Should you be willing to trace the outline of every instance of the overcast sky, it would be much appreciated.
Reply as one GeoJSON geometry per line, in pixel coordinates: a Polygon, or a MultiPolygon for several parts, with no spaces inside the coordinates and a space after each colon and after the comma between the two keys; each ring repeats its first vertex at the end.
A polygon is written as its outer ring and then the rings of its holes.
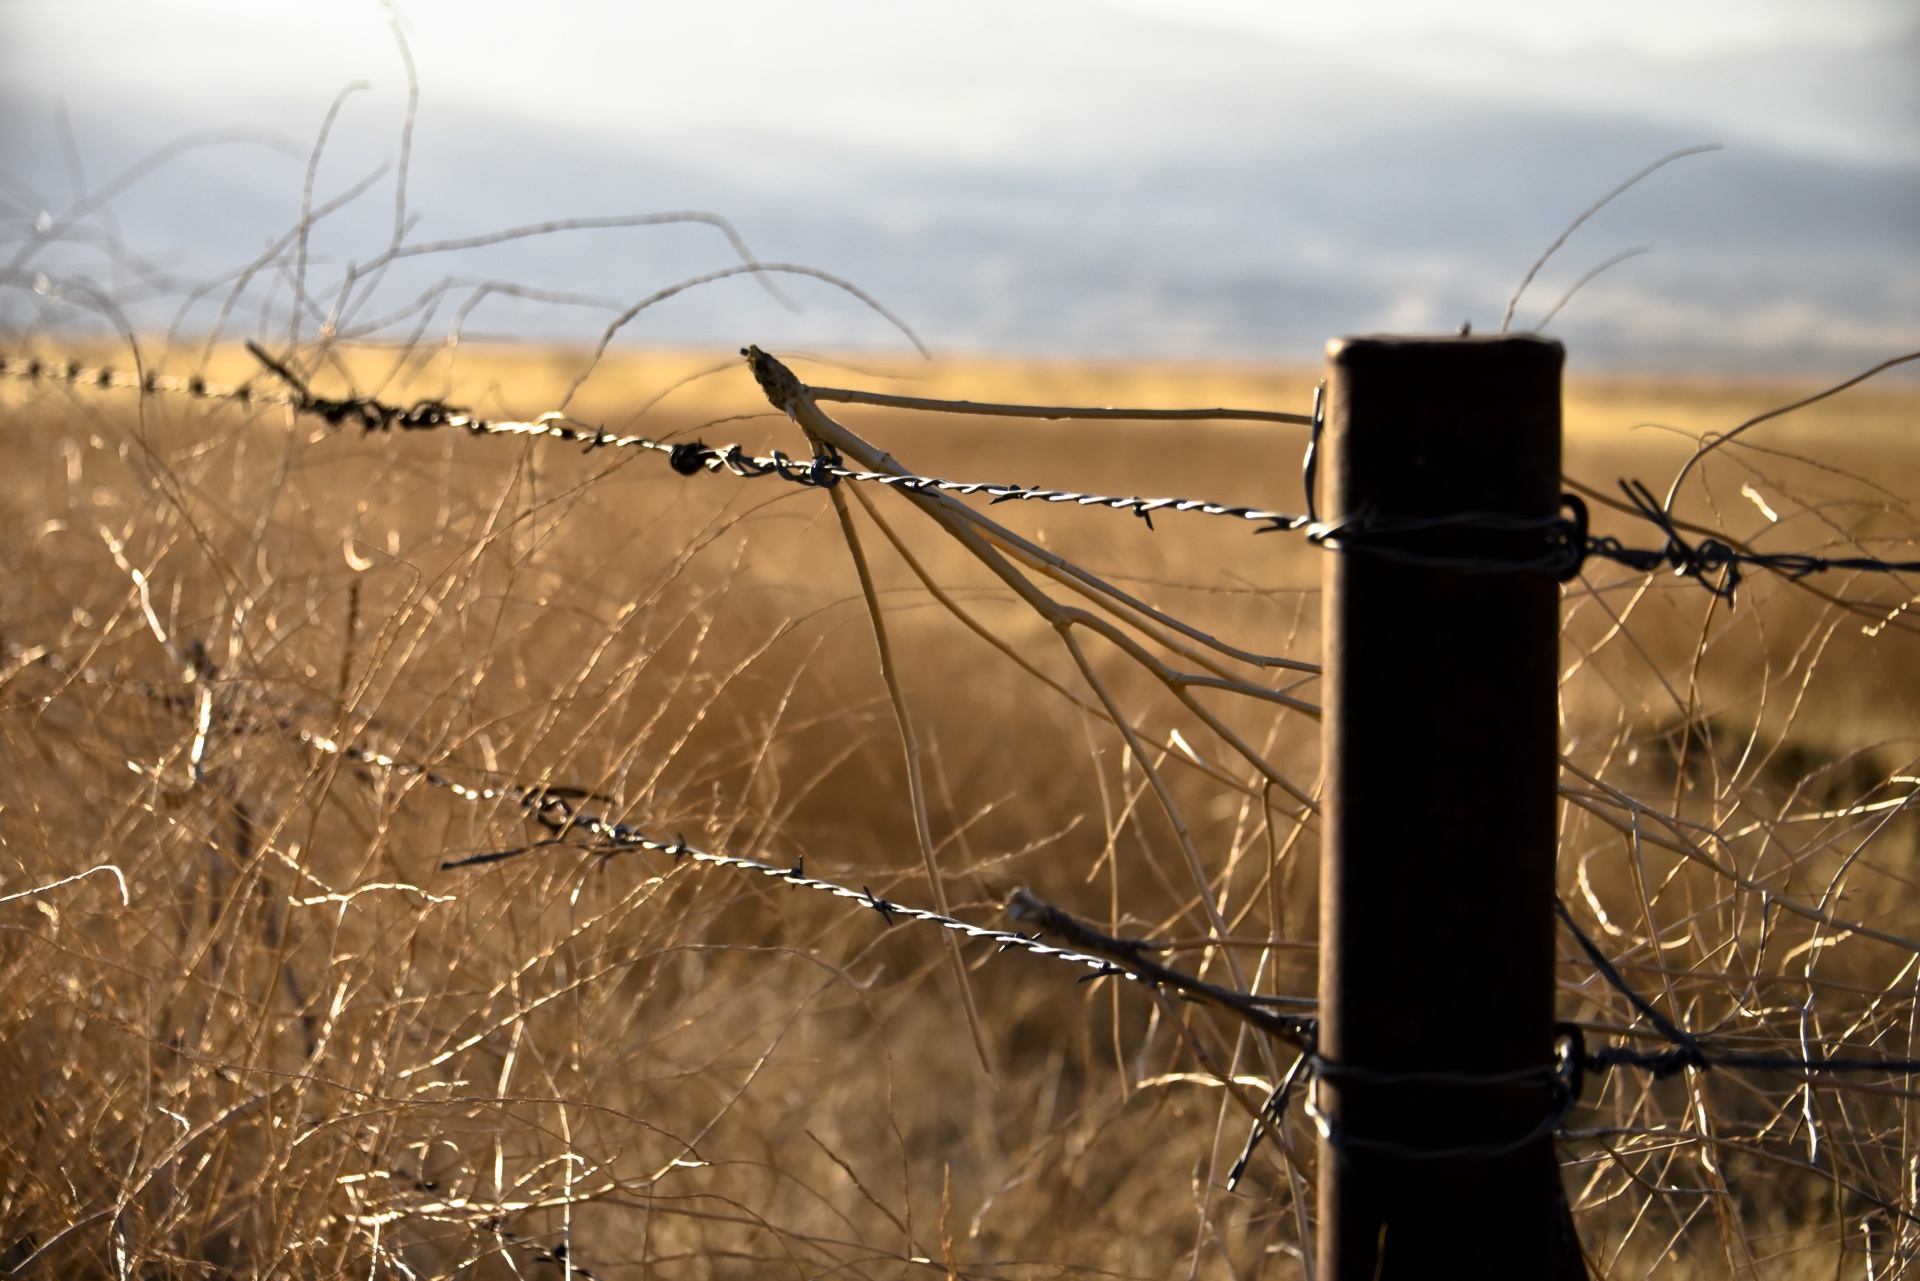
{"type": "MultiPolygon", "coordinates": [[[[1597,365],[1838,368],[1920,343],[1920,0],[1612,0],[1606,5],[1513,0],[1019,0],[730,0],[724,4],[405,0],[397,8],[422,87],[409,202],[416,240],[470,234],[523,221],[695,207],[727,215],[764,260],[806,263],[858,281],[941,348],[1312,360],[1329,333],[1493,326],[1528,263],[1583,206],[1647,162],[1690,143],[1726,145],[1663,170],[1580,230],[1519,313],[1529,325],[1591,266],[1646,246],[1591,283],[1552,323],[1578,360],[1597,365]]],[[[289,142],[196,151],[114,199],[110,231],[184,282],[244,263],[296,216],[306,153],[334,97],[352,83],[315,185],[324,200],[398,155],[405,78],[383,8],[366,0],[4,0],[0,5],[0,160],[15,241],[138,156],[183,131],[236,124],[280,132],[289,142]]],[[[726,243],[702,228],[589,233],[414,264],[382,281],[395,306],[448,273],[623,301],[730,260],[726,243]]],[[[794,283],[795,313],[741,280],[664,302],[625,331],[633,340],[885,345],[899,341],[886,323],[823,284],[794,283]]],[[[2,282],[1,317],[54,316],[108,272],[95,247],[40,245],[2,282]]],[[[381,249],[393,214],[391,176],[316,236],[318,276],[381,249]]],[[[542,306],[489,296],[463,322],[481,332],[589,335],[606,321],[588,306],[542,306]]],[[[122,275],[113,290],[151,323],[176,311],[122,275]]],[[[465,295],[456,290],[432,322],[442,332],[465,295]]],[[[186,331],[213,322],[207,308],[185,314],[186,331]]]]}

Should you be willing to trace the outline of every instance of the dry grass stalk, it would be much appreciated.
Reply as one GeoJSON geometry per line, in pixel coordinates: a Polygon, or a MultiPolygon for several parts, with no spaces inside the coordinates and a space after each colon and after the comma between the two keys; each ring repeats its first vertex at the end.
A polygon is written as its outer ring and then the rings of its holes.
{"type": "MultiPolygon", "coordinates": [[[[938,867],[930,825],[920,748],[900,683],[882,612],[860,540],[843,496],[835,489],[830,496],[858,577],[871,622],[880,668],[897,724],[906,767],[915,834],[936,909],[943,916],[952,915],[942,875],[938,867]]],[[[943,931],[943,938],[980,1064],[990,1077],[995,1072],[968,973],[955,935],[943,931]]]]}

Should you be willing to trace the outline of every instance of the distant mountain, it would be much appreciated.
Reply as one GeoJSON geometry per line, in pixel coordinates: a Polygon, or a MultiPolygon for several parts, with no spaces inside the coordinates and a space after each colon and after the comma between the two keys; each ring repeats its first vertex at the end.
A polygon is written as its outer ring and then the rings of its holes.
{"type": "MultiPolygon", "coordinates": [[[[1583,271],[1622,250],[1653,247],[1594,280],[1551,325],[1586,366],[1842,369],[1920,342],[1920,74],[1914,37],[1869,50],[1773,52],[1672,67],[1568,58],[1543,64],[1481,45],[1339,54],[1061,3],[1032,10],[984,4],[979,19],[942,0],[952,46],[891,63],[869,46],[838,76],[827,45],[792,52],[750,43],[730,62],[679,18],[694,54],[659,87],[595,86],[646,25],[628,19],[536,108],[469,74],[478,53],[431,22],[415,33],[425,97],[413,151],[414,239],[458,236],[540,219],[692,207],[726,213],[764,259],[809,263],[858,281],[940,347],[1118,355],[1314,360],[1328,334],[1493,327],[1525,268],[1574,214],[1623,177],[1668,150],[1721,136],[1729,147],[1665,169],[1584,226],[1530,289],[1517,322],[1531,325],[1583,271]],[[735,66],[744,78],[793,69],[786,82],[701,86],[694,74],[735,66]]],[[[275,86],[248,65],[244,100],[139,69],[117,79],[53,66],[0,77],[0,157],[13,236],[71,198],[52,107],[63,96],[93,181],[174,130],[239,121],[281,129],[307,146],[327,99],[357,58],[383,87],[345,107],[316,189],[331,195],[396,154],[393,58],[375,31],[315,55],[314,68],[275,86]]],[[[183,282],[243,261],[297,216],[302,162],[258,147],[193,153],[113,201],[114,233],[183,282]]],[[[365,316],[415,297],[449,272],[462,281],[436,315],[435,333],[484,278],[623,301],[731,259],[725,242],[706,228],[587,232],[408,263],[388,273],[365,316]]],[[[815,281],[785,286],[805,307],[793,315],[749,281],[735,280],[673,299],[626,331],[635,340],[762,342],[815,346],[893,342],[886,324],[815,281]]],[[[82,246],[42,250],[0,296],[0,316],[16,326],[47,303],[30,278],[93,280],[152,323],[175,306],[82,246]]],[[[317,279],[379,251],[391,227],[392,192],[386,185],[318,229],[313,260],[317,279]]],[[[488,332],[585,337],[605,322],[600,313],[493,296],[465,322],[488,332]]],[[[189,332],[211,321],[213,300],[186,316],[189,332]]],[[[911,36],[882,28],[868,45],[911,36]]]]}

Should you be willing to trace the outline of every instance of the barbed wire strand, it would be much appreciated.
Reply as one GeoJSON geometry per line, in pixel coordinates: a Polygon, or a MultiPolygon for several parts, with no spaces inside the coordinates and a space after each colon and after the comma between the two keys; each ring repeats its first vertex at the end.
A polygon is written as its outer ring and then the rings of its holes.
{"type": "MultiPolygon", "coordinates": [[[[247,348],[288,388],[279,391],[212,383],[198,376],[136,375],[73,361],[0,356],[0,377],[63,383],[80,390],[134,390],[146,394],[178,394],[204,400],[283,407],[324,420],[330,427],[359,427],[365,432],[453,429],[480,435],[543,437],[586,446],[637,449],[665,454],[671,466],[682,475],[725,472],[750,478],[773,475],[804,486],[827,487],[844,480],[888,487],[987,497],[991,502],[1032,501],[1131,512],[1152,524],[1153,513],[1167,511],[1225,517],[1264,526],[1263,531],[1301,529],[1310,523],[1305,516],[1251,506],[1175,497],[1117,496],[1007,483],[955,481],[936,477],[875,472],[849,468],[832,455],[802,461],[777,452],[751,456],[737,444],[712,448],[703,442],[670,442],[636,434],[612,433],[552,411],[524,421],[484,419],[439,399],[424,399],[405,406],[361,396],[327,397],[313,393],[289,367],[250,341],[247,348]]],[[[1261,411],[1151,411],[1109,410],[1102,416],[1216,415],[1265,416],[1261,411]]]]}
{"type": "Polygon", "coordinates": [[[1920,1073],[1920,1059],[1784,1056],[1708,1050],[1699,1039],[1670,1020],[1631,986],[1599,947],[1573,919],[1563,901],[1555,897],[1554,912],[1570,932],[1601,978],[1621,994],[1673,1049],[1652,1054],[1621,1046],[1608,1046],[1589,1053],[1584,1050],[1584,1032],[1573,1024],[1561,1024],[1562,1033],[1581,1039],[1579,1057],[1584,1070],[1602,1072],[1615,1066],[1649,1071],[1657,1078],[1673,1075],[1687,1069],[1731,1068],[1752,1071],[1788,1071],[1811,1075],[1869,1073],[1908,1075],[1920,1073]]]}
{"type": "Polygon", "coordinates": [[[562,845],[604,856],[626,849],[661,853],[681,861],[762,875],[872,909],[891,927],[896,918],[930,924],[969,938],[1085,966],[1097,977],[1117,976],[1174,989],[1201,1003],[1225,1009],[1266,1032],[1306,1048],[1312,1045],[1314,1019],[1275,1013],[1269,1005],[1288,998],[1256,997],[1201,980],[1154,961],[1144,953],[1162,950],[1155,942],[1107,936],[1020,888],[1006,905],[1009,916],[1037,927],[1033,933],[997,929],[888,900],[863,884],[859,889],[805,874],[803,858],[791,867],[695,848],[677,834],[670,840],[581,808],[580,801],[599,798],[583,789],[548,785],[501,784],[472,787],[436,770],[308,730],[295,729],[292,736],[314,750],[422,781],[472,803],[506,800],[520,805],[552,836],[533,844],[446,860],[439,865],[446,871],[490,864],[562,845]],[[581,832],[601,845],[581,847],[563,839],[570,833],[581,832]],[[1040,942],[1043,933],[1062,938],[1065,947],[1040,942]]]}
{"type": "MultiPolygon", "coordinates": [[[[799,485],[824,488],[846,481],[914,491],[985,497],[992,503],[1028,501],[1128,512],[1149,524],[1155,512],[1193,513],[1260,525],[1257,533],[1302,531],[1316,546],[1465,572],[1545,572],[1567,581],[1591,558],[1605,559],[1644,574],[1667,568],[1731,602],[1747,568],[1765,569],[1794,581],[1822,572],[1920,573],[1920,559],[1755,552],[1710,535],[1689,542],[1661,502],[1637,479],[1618,482],[1629,503],[1618,509],[1658,529],[1664,540],[1660,547],[1629,547],[1616,538],[1589,534],[1587,504],[1575,493],[1561,495],[1561,514],[1533,519],[1487,512],[1407,519],[1363,513],[1334,522],[1262,507],[1186,498],[1108,495],[1000,482],[957,481],[931,476],[850,468],[831,449],[804,461],[777,451],[753,456],[737,444],[720,447],[605,431],[553,410],[528,421],[483,419],[438,399],[424,399],[405,406],[363,396],[327,397],[315,394],[292,369],[249,340],[247,348],[287,389],[272,391],[150,372],[138,375],[76,361],[0,356],[0,377],[61,382],[75,388],[187,395],[198,399],[278,406],[321,419],[334,428],[358,426],[364,431],[454,429],[482,435],[543,437],[593,447],[633,448],[662,453],[680,475],[726,472],[744,478],[775,476],[799,485]],[[1475,556],[1437,554],[1409,543],[1408,536],[1439,529],[1540,535],[1538,552],[1475,556]]],[[[1151,410],[1014,405],[932,400],[830,388],[804,388],[815,398],[915,409],[1045,418],[1182,419],[1236,418],[1317,425],[1320,416],[1237,409],[1151,410]]],[[[1901,363],[1898,359],[1881,365],[1844,386],[1901,363]]]]}
{"type": "MultiPolygon", "coordinates": [[[[995,929],[878,897],[867,885],[860,889],[805,875],[802,862],[789,867],[698,849],[677,835],[669,842],[634,826],[585,811],[576,804],[592,795],[582,789],[520,783],[474,788],[430,768],[304,730],[292,734],[308,747],[425,782],[471,802],[509,800],[528,808],[530,817],[554,834],[549,840],[442,862],[443,869],[486,865],[562,844],[567,833],[576,830],[605,843],[605,848],[585,847],[602,856],[624,848],[661,853],[702,864],[760,874],[878,911],[889,926],[895,917],[936,925],[967,937],[1083,965],[1097,972],[1092,977],[1120,976],[1177,991],[1198,1002],[1227,1010],[1272,1036],[1311,1052],[1316,1040],[1316,1020],[1274,1013],[1273,1003],[1298,999],[1255,996],[1200,980],[1161,964],[1145,954],[1163,949],[1155,941],[1109,936],[1023,889],[1016,889],[1005,906],[1009,916],[1035,927],[1034,934],[995,929]],[[1041,935],[1057,937],[1065,946],[1042,944],[1041,935]]],[[[1585,1073],[1632,1067],[1662,1078],[1689,1067],[1830,1074],[1873,1073],[1920,1074],[1920,1059],[1885,1059],[1833,1056],[1824,1058],[1710,1051],[1636,992],[1556,897],[1553,907],[1602,978],[1622,994],[1675,1050],[1649,1054],[1614,1045],[1589,1052],[1576,1025],[1562,1023],[1556,1035],[1574,1040],[1570,1056],[1585,1073]]],[[[1548,1069],[1493,1074],[1442,1070],[1388,1074],[1414,1083],[1503,1084],[1555,1075],[1548,1069]]],[[[1309,1066],[1315,1076],[1329,1079],[1368,1071],[1317,1059],[1309,1066]]]]}

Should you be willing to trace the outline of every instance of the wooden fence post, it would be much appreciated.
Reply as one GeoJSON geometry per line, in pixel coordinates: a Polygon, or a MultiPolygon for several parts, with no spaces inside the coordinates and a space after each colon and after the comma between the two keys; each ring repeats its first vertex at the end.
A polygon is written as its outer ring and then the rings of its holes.
{"type": "Polygon", "coordinates": [[[1496,528],[1500,516],[1546,521],[1556,514],[1560,487],[1562,346],[1535,337],[1337,339],[1328,345],[1328,412],[1321,449],[1326,518],[1353,531],[1326,560],[1324,604],[1326,780],[1322,871],[1320,1076],[1313,1095],[1321,1126],[1319,1281],[1584,1276],[1551,1144],[1554,981],[1553,895],[1556,845],[1558,584],[1551,572],[1435,565],[1434,559],[1512,562],[1548,550],[1541,528],[1496,528]],[[1408,529],[1421,518],[1476,516],[1476,520],[1408,529]]]}

